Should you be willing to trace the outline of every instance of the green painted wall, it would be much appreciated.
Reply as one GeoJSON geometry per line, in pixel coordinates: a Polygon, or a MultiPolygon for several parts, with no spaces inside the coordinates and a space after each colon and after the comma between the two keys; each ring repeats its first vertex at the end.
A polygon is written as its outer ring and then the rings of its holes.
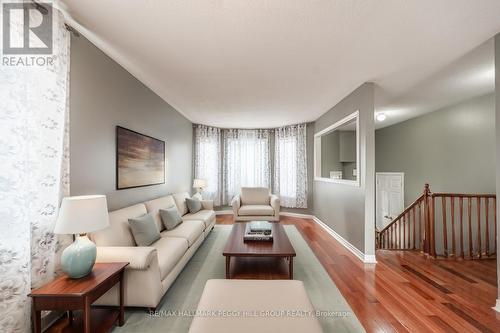
{"type": "Polygon", "coordinates": [[[410,204],[422,193],[425,182],[430,183],[432,192],[487,193],[495,193],[495,94],[490,94],[471,99],[461,103],[385,128],[376,131],[376,172],[405,172],[405,206],[410,204]]]}

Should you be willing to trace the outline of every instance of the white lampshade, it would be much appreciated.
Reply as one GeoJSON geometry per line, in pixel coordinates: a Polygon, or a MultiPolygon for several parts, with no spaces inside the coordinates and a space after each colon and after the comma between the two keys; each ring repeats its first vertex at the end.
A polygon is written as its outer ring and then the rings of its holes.
{"type": "Polygon", "coordinates": [[[106,195],[89,195],[87,196],[76,196],[63,198],[56,224],[54,232],[57,234],[79,234],[91,232],[103,229],[109,226],[109,222],[106,195]]]}
{"type": "Polygon", "coordinates": [[[193,184],[193,188],[205,188],[207,186],[206,181],[207,180],[201,179],[194,179],[193,184]]]}

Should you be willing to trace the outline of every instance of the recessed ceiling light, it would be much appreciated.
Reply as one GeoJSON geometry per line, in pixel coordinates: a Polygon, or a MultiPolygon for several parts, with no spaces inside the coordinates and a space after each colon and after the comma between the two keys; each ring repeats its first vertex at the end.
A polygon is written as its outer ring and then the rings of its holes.
{"type": "Polygon", "coordinates": [[[382,121],[386,120],[387,117],[385,113],[378,113],[376,116],[376,120],[380,122],[384,122],[382,121]]]}

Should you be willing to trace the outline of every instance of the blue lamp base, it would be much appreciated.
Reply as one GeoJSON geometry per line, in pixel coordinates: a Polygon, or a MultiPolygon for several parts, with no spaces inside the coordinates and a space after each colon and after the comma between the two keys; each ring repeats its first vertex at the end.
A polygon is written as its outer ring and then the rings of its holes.
{"type": "Polygon", "coordinates": [[[91,272],[96,260],[96,246],[86,235],[84,236],[77,235],[74,242],[63,251],[61,259],[61,267],[64,272],[67,273],[70,278],[75,278],[75,279],[84,277],[91,272]]]}

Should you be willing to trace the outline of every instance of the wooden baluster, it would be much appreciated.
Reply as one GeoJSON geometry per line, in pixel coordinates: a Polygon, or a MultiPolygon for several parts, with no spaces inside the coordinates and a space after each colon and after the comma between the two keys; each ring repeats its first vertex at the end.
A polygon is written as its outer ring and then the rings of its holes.
{"type": "Polygon", "coordinates": [[[416,206],[414,206],[413,209],[413,241],[413,248],[415,251],[416,247],[416,221],[415,216],[416,218],[416,206]]]}
{"type": "Polygon", "coordinates": [[[461,257],[465,259],[464,242],[463,223],[463,197],[460,197],[459,200],[459,207],[460,225],[460,239],[461,257]]]}
{"type": "Polygon", "coordinates": [[[391,249],[392,249],[392,225],[388,230],[388,248],[391,249]]]}
{"type": "Polygon", "coordinates": [[[394,225],[394,238],[395,236],[394,243],[394,248],[397,249],[398,249],[398,242],[399,244],[398,235],[398,223],[397,221],[394,225]]]}
{"type": "Polygon", "coordinates": [[[497,223],[498,225],[497,216],[497,201],[496,197],[493,198],[494,216],[494,254],[497,254],[497,223]]]}
{"type": "Polygon", "coordinates": [[[393,226],[391,226],[389,230],[389,249],[392,249],[393,239],[392,232],[393,234],[393,226]]]}
{"type": "Polygon", "coordinates": [[[410,243],[411,239],[411,210],[409,210],[407,214],[407,219],[406,223],[407,227],[406,247],[407,249],[411,249],[410,243]]]}
{"type": "Polygon", "coordinates": [[[423,216],[424,224],[424,253],[426,254],[430,254],[430,224],[429,203],[429,185],[425,183],[424,192],[424,218],[423,216]]]}
{"type": "Polygon", "coordinates": [[[420,240],[419,238],[420,248],[422,251],[424,251],[424,225],[422,217],[422,202],[419,202],[418,208],[419,206],[418,212],[419,230],[420,240]]]}
{"type": "Polygon", "coordinates": [[[392,229],[391,234],[391,249],[395,249],[396,247],[396,224],[394,224],[391,229],[392,229]]]}
{"type": "Polygon", "coordinates": [[[399,249],[404,249],[404,244],[403,231],[404,225],[403,226],[403,221],[401,218],[399,221],[399,249]]]}
{"type": "Polygon", "coordinates": [[[402,246],[404,250],[406,243],[406,226],[407,222],[406,215],[408,214],[404,214],[403,217],[403,231],[402,246]]]}
{"type": "Polygon", "coordinates": [[[447,229],[446,210],[446,198],[443,196],[441,201],[442,205],[442,215],[443,233],[443,237],[444,255],[446,257],[448,257],[448,252],[447,229]]]}
{"type": "Polygon", "coordinates": [[[489,232],[489,201],[490,201],[488,197],[485,197],[485,216],[486,222],[485,237],[486,255],[487,256],[489,256],[489,237],[490,239],[489,232]]]}
{"type": "Polygon", "coordinates": [[[481,230],[481,199],[479,196],[476,198],[477,206],[477,235],[478,257],[480,258],[482,257],[482,253],[481,230]]]}
{"type": "Polygon", "coordinates": [[[468,229],[469,251],[469,256],[471,260],[473,257],[473,252],[472,233],[472,215],[471,206],[472,198],[470,197],[468,197],[468,227],[469,231],[468,229]]]}
{"type": "Polygon", "coordinates": [[[397,240],[397,248],[400,249],[401,249],[401,234],[402,230],[401,225],[401,219],[397,222],[396,226],[397,240]]]}
{"type": "Polygon", "coordinates": [[[431,251],[430,252],[432,257],[436,257],[435,242],[435,196],[431,195],[430,216],[430,247],[431,251]]]}
{"type": "Polygon", "coordinates": [[[455,222],[455,210],[454,199],[456,199],[452,196],[450,199],[451,211],[451,217],[452,237],[452,255],[455,256],[456,256],[456,248],[455,241],[456,237],[455,222]]]}

